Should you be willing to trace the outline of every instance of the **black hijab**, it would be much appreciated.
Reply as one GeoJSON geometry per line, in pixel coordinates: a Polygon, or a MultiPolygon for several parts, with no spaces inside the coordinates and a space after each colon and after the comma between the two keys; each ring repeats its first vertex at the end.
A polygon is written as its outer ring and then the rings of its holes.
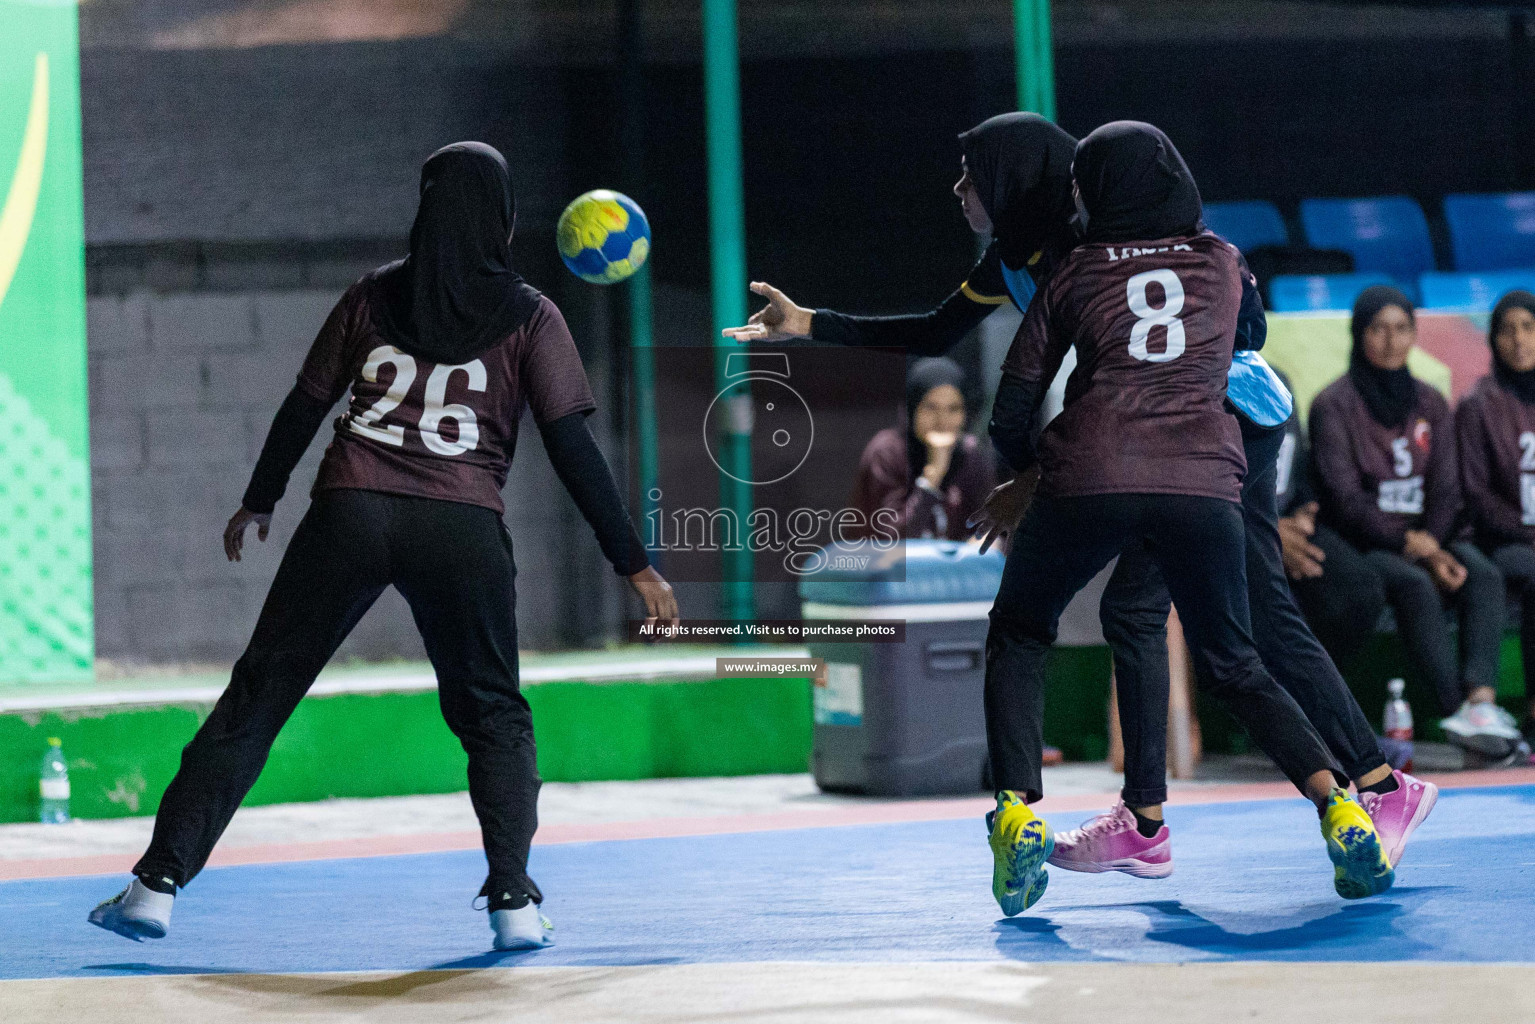
{"type": "Polygon", "coordinates": [[[409,257],[378,275],[385,299],[379,325],[388,340],[403,351],[435,363],[456,364],[466,362],[510,335],[535,313],[539,294],[512,269],[509,242],[515,223],[515,202],[507,165],[500,152],[481,142],[460,142],[439,149],[422,165],[419,206],[411,232],[409,257]]]}
{"type": "Polygon", "coordinates": [[[1393,370],[1381,369],[1370,363],[1363,351],[1363,334],[1383,308],[1394,305],[1404,310],[1410,319],[1415,319],[1413,303],[1403,292],[1389,285],[1374,285],[1362,291],[1354,303],[1350,325],[1352,340],[1349,375],[1364,401],[1373,419],[1384,427],[1397,427],[1403,425],[1416,403],[1417,394],[1416,383],[1406,366],[1393,370]]]}
{"type": "MultiPolygon", "coordinates": [[[[917,360],[909,369],[906,384],[906,442],[908,458],[908,477],[913,483],[922,472],[926,464],[927,446],[915,435],[915,414],[918,407],[930,391],[943,385],[952,385],[964,395],[964,372],[957,363],[947,357],[928,357],[917,360]]],[[[963,460],[963,448],[957,439],[945,482],[963,460]]]]}
{"type": "Polygon", "coordinates": [[[1097,128],[1077,145],[1072,172],[1088,217],[1084,235],[1089,242],[1118,242],[1188,236],[1202,231],[1202,203],[1198,187],[1174,144],[1158,128],[1140,121],[1115,121],[1097,128]]]}
{"type": "Polygon", "coordinates": [[[1071,162],[1077,141],[1053,123],[1037,114],[1020,112],[994,116],[959,136],[967,170],[991,222],[1001,257],[1012,270],[1022,269],[1036,253],[1067,231],[1075,210],[1071,192],[1071,162]]]}
{"type": "Polygon", "coordinates": [[[1496,380],[1526,404],[1535,404],[1535,369],[1527,371],[1515,371],[1504,363],[1498,351],[1495,340],[1505,315],[1514,308],[1523,308],[1535,316],[1535,295],[1525,290],[1513,290],[1502,296],[1495,306],[1490,318],[1488,339],[1492,350],[1494,375],[1496,380]]]}

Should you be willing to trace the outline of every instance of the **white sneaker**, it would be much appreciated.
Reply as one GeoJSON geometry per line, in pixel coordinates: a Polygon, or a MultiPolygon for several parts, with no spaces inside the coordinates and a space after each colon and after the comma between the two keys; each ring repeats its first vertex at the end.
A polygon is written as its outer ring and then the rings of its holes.
{"type": "Polygon", "coordinates": [[[552,944],[553,925],[540,911],[539,906],[531,901],[521,908],[496,910],[489,914],[491,926],[495,934],[494,947],[497,951],[539,949],[552,944]]]}
{"type": "Polygon", "coordinates": [[[136,941],[162,938],[167,934],[175,895],[155,892],[135,878],[128,887],[116,896],[98,905],[88,916],[88,922],[136,941]]]}
{"type": "Polygon", "coordinates": [[[1453,743],[1489,757],[1500,758],[1508,755],[1522,737],[1513,717],[1493,702],[1465,702],[1453,716],[1440,720],[1440,726],[1453,743]]]}
{"type": "Polygon", "coordinates": [[[1491,708],[1498,721],[1508,729],[1522,737],[1517,719],[1503,707],[1495,702],[1491,702],[1487,706],[1491,708]]]}

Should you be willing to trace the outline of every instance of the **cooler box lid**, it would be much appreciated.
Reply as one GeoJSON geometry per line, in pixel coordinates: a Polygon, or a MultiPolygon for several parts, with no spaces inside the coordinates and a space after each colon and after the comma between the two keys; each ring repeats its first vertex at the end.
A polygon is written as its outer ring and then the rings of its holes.
{"type": "Polygon", "coordinates": [[[886,548],[868,543],[832,545],[821,550],[826,568],[800,579],[797,590],[803,602],[855,606],[992,601],[999,589],[1005,558],[995,547],[982,556],[975,544],[943,540],[911,539],[886,548]]]}

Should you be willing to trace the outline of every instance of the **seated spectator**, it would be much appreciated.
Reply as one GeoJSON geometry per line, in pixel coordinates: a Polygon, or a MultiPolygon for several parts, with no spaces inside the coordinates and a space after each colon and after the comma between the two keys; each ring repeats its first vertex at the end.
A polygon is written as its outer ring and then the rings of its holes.
{"type": "Polygon", "coordinates": [[[1411,663],[1434,687],[1446,719],[1441,724],[1452,741],[1489,756],[1506,756],[1520,737],[1510,717],[1495,705],[1495,686],[1504,614],[1504,585],[1499,569],[1468,540],[1456,539],[1461,503],[1453,424],[1447,402],[1436,390],[1412,377],[1405,363],[1417,336],[1412,302],[1396,288],[1377,286],[1365,290],[1355,303],[1350,327],[1353,340],[1349,372],[1318,394],[1311,408],[1310,426],[1320,519],[1357,550],[1379,578],[1411,663]],[[1450,601],[1459,614],[1461,658],[1458,663],[1442,601],[1450,601]]]}
{"type": "Polygon", "coordinates": [[[1521,646],[1525,685],[1526,713],[1522,731],[1527,740],[1535,740],[1535,580],[1535,294],[1515,290],[1500,298],[1490,318],[1489,339],[1493,349],[1493,373],[1480,381],[1455,412],[1463,494],[1479,546],[1492,557],[1521,603],[1521,646]]]}
{"type": "Polygon", "coordinates": [[[1385,593],[1379,576],[1366,562],[1362,554],[1327,525],[1317,521],[1318,506],[1309,479],[1309,457],[1297,410],[1286,424],[1287,435],[1277,462],[1277,501],[1281,516],[1278,525],[1285,568],[1296,598],[1312,630],[1336,665],[1343,667],[1373,634],[1385,605],[1385,593]]]}
{"type": "Polygon", "coordinates": [[[995,470],[988,451],[973,436],[965,433],[966,417],[962,369],[949,358],[937,357],[920,359],[909,370],[906,389],[907,413],[904,424],[879,431],[866,447],[860,460],[851,503],[864,513],[866,520],[881,508],[894,510],[895,527],[903,538],[931,538],[964,539],[971,534],[965,520],[981,506],[995,484],[995,470]]]}

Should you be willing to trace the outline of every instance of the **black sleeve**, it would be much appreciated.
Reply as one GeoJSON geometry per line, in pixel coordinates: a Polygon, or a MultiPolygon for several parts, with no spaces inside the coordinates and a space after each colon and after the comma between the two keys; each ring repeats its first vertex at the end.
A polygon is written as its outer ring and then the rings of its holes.
{"type": "Polygon", "coordinates": [[[1266,341],[1267,323],[1262,299],[1255,277],[1248,267],[1244,258],[1239,256],[1239,266],[1242,279],[1242,294],[1234,348],[1239,351],[1244,350],[1257,351],[1262,349],[1266,341]]]}
{"type": "Polygon", "coordinates": [[[914,354],[927,356],[945,354],[998,306],[1010,301],[1001,276],[995,243],[985,252],[964,282],[935,308],[925,313],[899,316],[869,317],[848,315],[827,309],[816,309],[812,319],[811,335],[815,340],[848,346],[899,348],[914,354]]]}
{"type": "Polygon", "coordinates": [[[287,396],[276,414],[242,500],[243,508],[258,514],[270,514],[285,492],[289,477],[322,424],[332,403],[314,397],[297,384],[287,396]]]}
{"type": "Polygon", "coordinates": [[[558,476],[595,534],[604,554],[619,575],[628,576],[641,571],[651,563],[630,518],[609,467],[585,421],[585,413],[576,411],[539,426],[549,458],[558,476]]]}
{"type": "Polygon", "coordinates": [[[1029,468],[1036,460],[1033,425],[1044,392],[1040,382],[1027,380],[1012,374],[1004,373],[995,396],[988,431],[995,448],[1006,464],[1016,473],[1029,468]]]}

